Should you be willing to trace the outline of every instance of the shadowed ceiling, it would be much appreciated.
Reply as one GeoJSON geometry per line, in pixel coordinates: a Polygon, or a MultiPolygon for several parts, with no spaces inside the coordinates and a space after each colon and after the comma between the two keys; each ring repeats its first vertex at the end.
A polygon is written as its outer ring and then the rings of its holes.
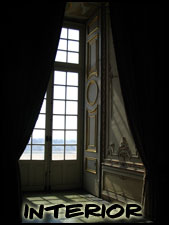
{"type": "Polygon", "coordinates": [[[65,12],[65,17],[69,17],[73,18],[86,20],[87,19],[91,16],[92,16],[92,15],[96,10],[98,8],[101,6],[102,2],[67,2],[65,12]]]}

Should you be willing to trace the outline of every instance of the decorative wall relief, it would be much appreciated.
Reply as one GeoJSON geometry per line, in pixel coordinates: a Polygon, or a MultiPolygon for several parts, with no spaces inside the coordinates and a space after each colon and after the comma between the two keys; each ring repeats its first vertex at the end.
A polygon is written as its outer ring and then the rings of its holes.
{"type": "Polygon", "coordinates": [[[88,84],[87,89],[87,103],[92,106],[96,103],[98,95],[98,88],[97,84],[95,80],[91,80],[88,84]]]}
{"type": "Polygon", "coordinates": [[[98,115],[99,107],[98,109],[99,91],[99,86],[100,88],[99,81],[100,80],[99,73],[99,21],[99,17],[97,13],[87,25],[87,32],[86,43],[87,45],[86,52],[86,103],[85,108],[86,106],[86,129],[85,127],[86,136],[85,134],[86,139],[85,154],[90,155],[93,157],[94,153],[97,154],[98,142],[98,115]]]}
{"type": "Polygon", "coordinates": [[[129,146],[125,137],[123,137],[120,145],[118,151],[118,157],[119,159],[122,163],[123,166],[123,163],[130,160],[131,156],[131,152],[129,148],[129,146]]]}
{"type": "Polygon", "coordinates": [[[91,76],[95,75],[93,76],[98,76],[98,69],[99,53],[99,47],[98,47],[99,45],[98,34],[96,35],[90,39],[88,41],[88,48],[87,52],[88,56],[87,61],[87,74],[88,80],[91,76]]]}
{"type": "Polygon", "coordinates": [[[94,19],[88,24],[88,28],[87,30],[89,37],[91,35],[99,29],[99,23],[98,25],[99,20],[98,22],[98,16],[94,17],[94,19]]]}
{"type": "Polygon", "coordinates": [[[86,115],[86,149],[87,147],[86,151],[91,152],[96,152],[97,150],[97,122],[98,124],[97,115],[97,106],[96,109],[92,111],[87,110],[86,115]]]}
{"type": "Polygon", "coordinates": [[[97,159],[93,157],[85,157],[85,171],[95,174],[97,173],[97,159]]]}
{"type": "Polygon", "coordinates": [[[109,145],[107,149],[107,156],[108,158],[112,158],[113,156],[114,151],[115,153],[115,144],[114,143],[110,145],[109,145]]]}
{"type": "Polygon", "coordinates": [[[101,58],[102,60],[101,50],[102,52],[101,39],[101,32],[100,28],[101,22],[101,11],[99,8],[93,15],[86,23],[86,63],[85,74],[86,72],[85,79],[85,102],[84,106],[85,116],[84,131],[85,129],[84,136],[84,161],[83,168],[84,166],[83,180],[83,188],[96,196],[100,195],[99,185],[101,177],[101,172],[97,173],[97,170],[100,171],[101,155],[101,150],[102,150],[100,141],[101,137],[101,105],[101,83],[102,73],[101,69],[102,63],[101,58]]]}
{"type": "Polygon", "coordinates": [[[144,167],[142,163],[138,162],[132,162],[133,156],[126,138],[124,137],[122,137],[122,139],[120,143],[120,145],[116,150],[115,146],[118,144],[113,143],[108,146],[106,152],[106,159],[108,160],[107,163],[108,161],[110,166],[110,163],[113,167],[118,168],[129,169],[129,171],[137,171],[143,173],[144,173],[144,167]]]}

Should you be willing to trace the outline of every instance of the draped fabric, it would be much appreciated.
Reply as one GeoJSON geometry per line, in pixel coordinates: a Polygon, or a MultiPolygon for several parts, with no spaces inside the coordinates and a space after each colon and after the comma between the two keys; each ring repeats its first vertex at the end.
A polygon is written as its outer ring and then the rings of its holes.
{"type": "Polygon", "coordinates": [[[3,184],[3,221],[12,224],[21,222],[21,206],[22,200],[21,196],[20,175],[18,161],[28,142],[39,114],[40,110],[47,87],[54,61],[60,35],[65,7],[65,2],[64,1],[51,6],[39,7],[33,5],[16,8],[9,7],[4,9],[1,15],[1,54],[3,54],[3,64],[1,68],[2,76],[2,99],[1,116],[3,120],[2,123],[2,135],[4,144],[1,148],[1,163],[2,167],[1,182],[1,187],[3,184]]]}
{"type": "Polygon", "coordinates": [[[165,96],[163,63],[164,57],[164,22],[163,7],[159,4],[134,4],[116,3],[110,2],[110,12],[112,31],[118,70],[121,87],[127,116],[129,125],[134,138],[137,149],[145,167],[146,172],[144,189],[142,199],[143,199],[144,213],[145,217],[155,222],[161,221],[164,217],[163,209],[160,204],[165,190],[162,191],[162,184],[164,184],[165,172],[165,161],[163,144],[164,126],[164,104],[165,106],[164,97],[165,96]]]}

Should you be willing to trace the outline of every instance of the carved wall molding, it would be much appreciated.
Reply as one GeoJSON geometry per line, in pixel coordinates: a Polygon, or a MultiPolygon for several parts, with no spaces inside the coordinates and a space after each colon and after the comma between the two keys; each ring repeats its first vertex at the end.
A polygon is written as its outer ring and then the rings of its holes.
{"type": "Polygon", "coordinates": [[[144,174],[138,173],[133,172],[135,171],[127,171],[125,172],[118,169],[113,169],[113,170],[109,168],[104,166],[102,172],[102,195],[109,197],[110,200],[111,196],[113,200],[117,200],[121,201],[125,203],[130,202],[136,203],[136,202],[140,203],[141,202],[142,190],[143,180],[144,174]]]}
{"type": "Polygon", "coordinates": [[[122,139],[118,148],[118,151],[115,151],[115,143],[110,144],[107,148],[106,151],[106,157],[104,160],[103,164],[106,165],[110,166],[115,167],[132,170],[144,170],[144,164],[136,161],[139,157],[138,155],[132,154],[127,141],[125,137],[122,137],[122,139]]]}
{"type": "Polygon", "coordinates": [[[130,151],[128,143],[125,137],[122,137],[122,140],[119,147],[118,152],[118,156],[119,160],[124,162],[131,159],[131,151],[130,151]]]}
{"type": "Polygon", "coordinates": [[[87,98],[87,103],[92,106],[96,103],[98,96],[98,86],[96,81],[95,80],[91,80],[88,84],[87,89],[87,95],[86,100],[87,98]],[[93,99],[91,99],[90,94],[91,93],[92,93],[91,95],[93,99]],[[92,92],[94,91],[95,93],[92,92]]]}
{"type": "Polygon", "coordinates": [[[123,137],[122,140],[119,145],[114,143],[109,144],[105,149],[106,149],[105,152],[106,153],[104,159],[107,160],[117,159],[122,162],[128,161],[128,160],[132,161],[135,160],[140,159],[139,152],[138,154],[137,148],[135,152],[136,153],[131,152],[131,151],[125,137],[123,137]],[[125,142],[124,140],[125,138],[125,142]]]}
{"type": "Polygon", "coordinates": [[[88,25],[88,35],[90,36],[99,29],[98,20],[98,15],[95,17],[94,18],[88,25]]]}
{"type": "Polygon", "coordinates": [[[115,152],[115,143],[113,143],[107,147],[107,152],[106,150],[107,154],[108,159],[109,157],[112,158],[115,152]]]}
{"type": "Polygon", "coordinates": [[[106,160],[106,162],[104,162],[103,161],[102,166],[112,167],[113,168],[125,169],[127,171],[131,171],[136,172],[143,173],[145,172],[144,165],[141,163],[136,163],[129,161],[124,162],[122,163],[121,161],[117,160],[106,160]]]}
{"type": "Polygon", "coordinates": [[[91,110],[88,109],[88,113],[91,113],[89,114],[97,112],[98,108],[98,105],[95,105],[97,106],[93,109],[91,110]]]}
{"type": "Polygon", "coordinates": [[[97,173],[97,159],[93,157],[85,157],[85,171],[95,174],[97,173]]]}
{"type": "Polygon", "coordinates": [[[97,78],[99,69],[98,63],[99,59],[99,35],[97,34],[94,36],[89,38],[91,39],[88,40],[87,49],[87,53],[88,57],[86,58],[88,58],[87,63],[87,79],[89,79],[93,76],[96,76],[97,78]]]}
{"type": "Polygon", "coordinates": [[[93,113],[89,113],[92,111],[87,110],[86,113],[86,151],[89,152],[95,152],[96,154],[97,150],[97,134],[98,122],[97,107],[91,112],[93,113]],[[92,127],[91,125],[92,121],[94,123],[92,127]],[[94,140],[92,142],[91,137],[92,136],[94,140]],[[91,129],[92,128],[94,129],[91,129]]]}

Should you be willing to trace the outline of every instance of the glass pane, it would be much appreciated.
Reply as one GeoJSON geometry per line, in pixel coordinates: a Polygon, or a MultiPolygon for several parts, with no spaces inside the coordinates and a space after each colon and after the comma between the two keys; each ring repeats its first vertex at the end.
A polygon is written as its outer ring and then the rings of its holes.
{"type": "Polygon", "coordinates": [[[77,40],[79,40],[79,30],[71,29],[69,29],[68,32],[68,39],[77,40]]]}
{"type": "Polygon", "coordinates": [[[44,98],[42,105],[40,113],[46,113],[46,100],[44,98]]]}
{"type": "Polygon", "coordinates": [[[52,146],[52,160],[64,160],[64,146],[52,146]]]}
{"type": "Polygon", "coordinates": [[[68,53],[68,63],[73,63],[78,64],[79,62],[79,53],[69,52],[68,53]]]}
{"type": "Polygon", "coordinates": [[[65,86],[54,86],[54,99],[65,99],[65,86]]]}
{"type": "Polygon", "coordinates": [[[58,84],[65,85],[66,79],[66,72],[60,71],[55,71],[54,74],[54,84],[58,84]]]}
{"type": "Polygon", "coordinates": [[[27,145],[21,157],[20,156],[20,160],[30,160],[31,158],[31,146],[29,145],[27,145]]]}
{"type": "Polygon", "coordinates": [[[32,160],[44,160],[44,145],[32,145],[32,160]]]}
{"type": "Polygon", "coordinates": [[[77,116],[66,116],[66,129],[77,129],[77,116]]]}
{"type": "Polygon", "coordinates": [[[52,144],[64,144],[64,131],[53,131],[52,134],[52,144]]]}
{"type": "Polygon", "coordinates": [[[34,128],[32,136],[32,144],[45,144],[45,130],[35,130],[34,128]]]}
{"type": "Polygon", "coordinates": [[[78,73],[71,72],[67,72],[67,85],[79,86],[78,85],[78,73]]]}
{"type": "Polygon", "coordinates": [[[73,114],[77,115],[78,113],[78,102],[68,101],[66,103],[66,114],[73,114]]]}
{"type": "Polygon", "coordinates": [[[77,131],[66,131],[66,144],[77,144],[77,131]]]}
{"type": "Polygon", "coordinates": [[[72,100],[78,100],[78,88],[76,87],[67,87],[67,99],[72,100]]]}
{"type": "Polygon", "coordinates": [[[53,114],[65,114],[65,101],[58,101],[54,100],[53,103],[53,114]]]}
{"type": "Polygon", "coordinates": [[[53,129],[64,129],[64,116],[55,116],[54,114],[53,119],[53,129]]]}
{"type": "Polygon", "coordinates": [[[77,158],[77,146],[66,146],[65,149],[65,159],[68,160],[76,160],[77,158]]]}
{"type": "Polygon", "coordinates": [[[61,32],[61,36],[59,37],[67,39],[67,28],[62,28],[61,32]]]}
{"type": "Polygon", "coordinates": [[[71,51],[79,52],[79,42],[77,41],[68,41],[68,50],[71,51]]]}
{"type": "Polygon", "coordinates": [[[66,51],[63,51],[57,50],[57,52],[56,56],[55,61],[62,62],[66,62],[66,51]]]}
{"type": "Polygon", "coordinates": [[[65,50],[67,50],[67,40],[64,40],[60,39],[59,42],[58,49],[65,50]]]}
{"type": "Polygon", "coordinates": [[[46,115],[40,114],[37,121],[35,125],[35,128],[45,128],[45,116],[46,115]]]}

